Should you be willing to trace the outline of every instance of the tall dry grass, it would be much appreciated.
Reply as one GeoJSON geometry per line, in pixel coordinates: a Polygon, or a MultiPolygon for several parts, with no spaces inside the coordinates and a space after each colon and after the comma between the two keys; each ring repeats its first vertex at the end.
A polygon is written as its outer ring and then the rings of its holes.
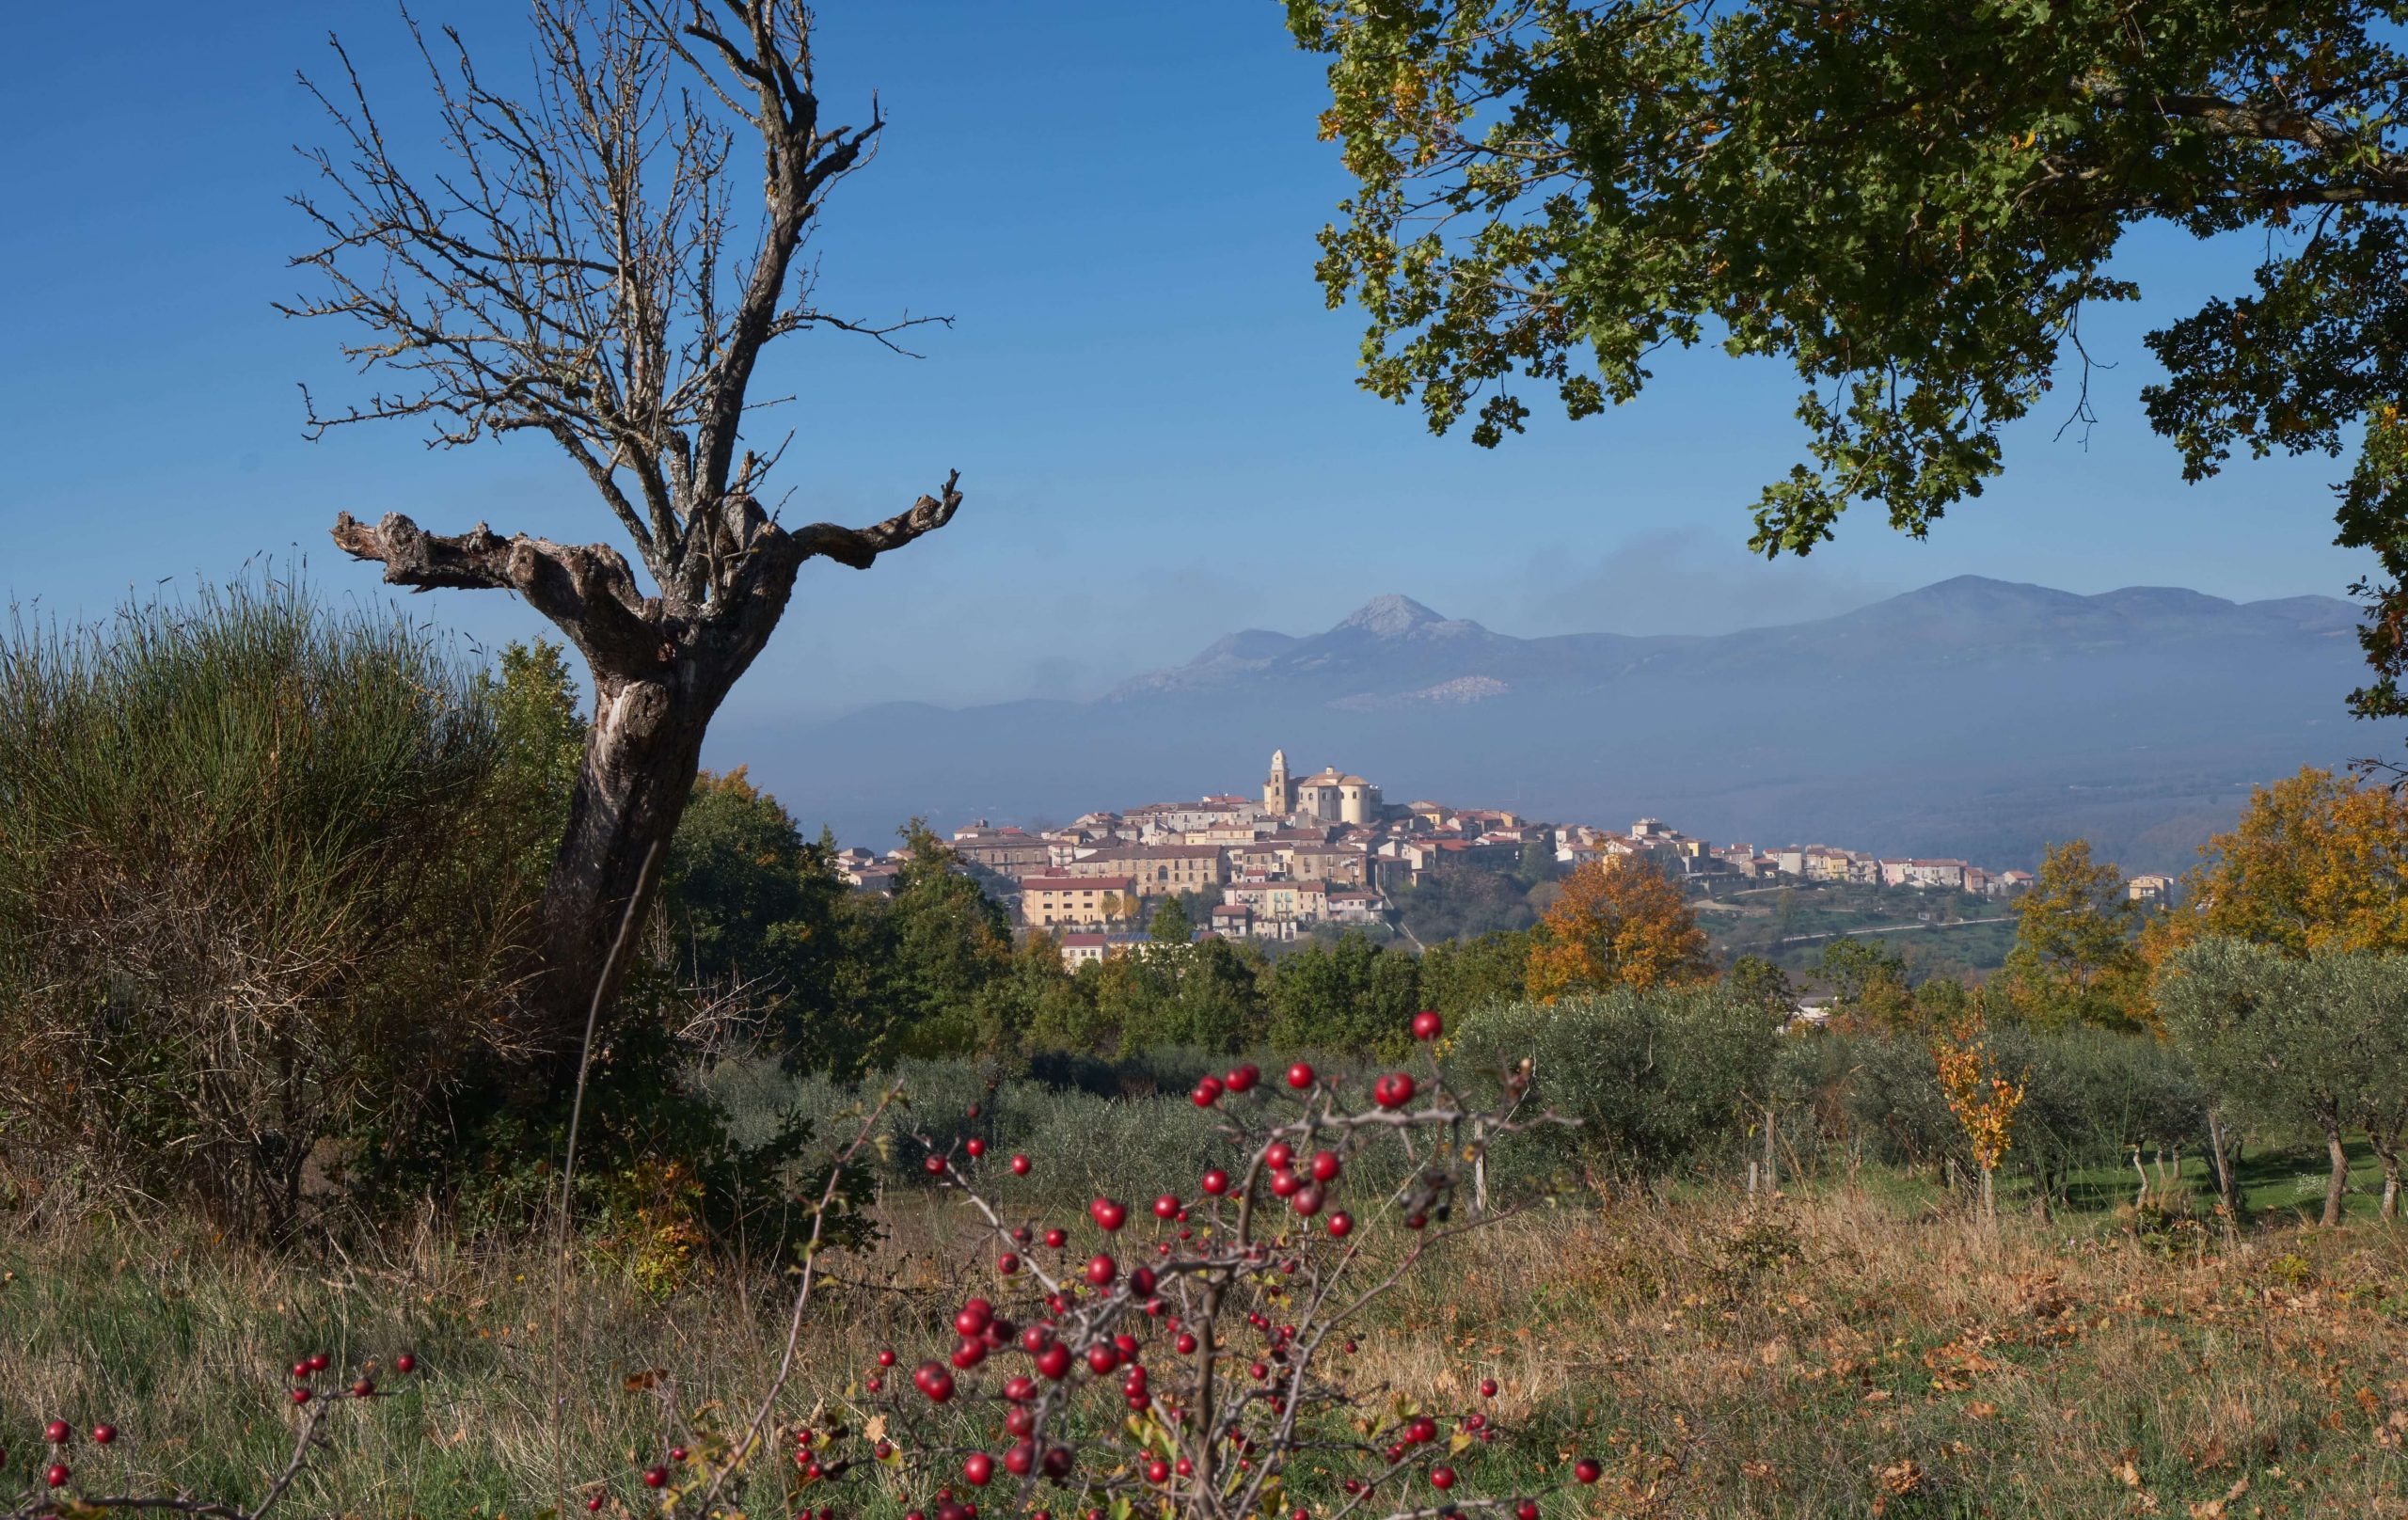
{"type": "MultiPolygon", "coordinates": [[[[1988,1231],[1965,1219],[1848,1191],[1757,1206],[1732,1195],[1596,1199],[1517,1216],[1465,1238],[1452,1258],[1411,1274],[1358,1338],[1351,1374],[1364,1389],[1463,1401],[1483,1373],[1503,1385],[1495,1411],[1514,1433],[1463,1462],[1474,1493],[1527,1486],[1565,1452],[1590,1449],[1608,1465],[1603,1484],[1549,1499],[1549,1512],[1647,1516],[2408,1514],[2408,1245],[2383,1226],[2272,1233],[2226,1246],[2207,1234],[2115,1228],[2074,1239],[2020,1220],[1988,1231]]],[[[0,1255],[0,1432],[29,1432],[38,1418],[115,1419],[129,1434],[105,1459],[136,1481],[254,1494],[289,1439],[280,1373],[296,1354],[324,1348],[347,1360],[415,1349],[424,1368],[397,1396],[332,1422],[333,1445],[296,1494],[305,1513],[531,1513],[550,1494],[553,1431],[544,1403],[555,1333],[568,1374],[572,1480],[634,1495],[634,1473],[680,1436],[674,1415],[718,1401],[742,1411],[768,1382],[782,1302],[777,1287],[725,1270],[658,1304],[621,1266],[585,1258],[567,1322],[557,1324],[541,1251],[464,1254],[432,1218],[373,1256],[309,1264],[98,1226],[54,1226],[0,1255]]],[[[938,1317],[976,1276],[945,1203],[900,1191],[880,1205],[885,1241],[835,1261],[829,1297],[812,1311],[788,1417],[843,1395],[879,1345],[923,1355],[944,1337],[938,1317]]],[[[778,1480],[763,1470],[747,1512],[777,1512],[778,1480]]],[[[879,1515],[900,1505],[847,1494],[841,1512],[879,1515]]]]}

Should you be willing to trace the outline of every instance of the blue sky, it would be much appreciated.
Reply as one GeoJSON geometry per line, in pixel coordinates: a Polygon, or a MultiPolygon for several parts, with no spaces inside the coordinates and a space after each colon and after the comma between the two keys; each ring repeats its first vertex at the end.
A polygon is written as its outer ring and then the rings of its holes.
{"type": "MultiPolygon", "coordinates": [[[[1965,571],[2094,592],[2134,583],[2186,585],[2237,598],[2344,591],[2361,565],[2329,545],[2333,460],[2247,462],[2203,487],[2181,484],[2172,449],[2147,433],[2136,395],[2152,372],[2139,334],[2245,275],[2255,245],[2137,239],[2122,264],[2149,298],[2088,318],[2098,422],[2085,446],[2049,410],[2009,436],[2008,474],[1916,544],[1861,509],[1810,562],[1766,567],[1742,553],[1749,502],[1798,452],[1787,376],[1709,351],[1670,357],[1640,402],[1579,425],[1545,422],[1492,453],[1354,388],[1358,321],[1325,309],[1310,275],[1315,235],[1343,189],[1331,147],[1314,141],[1320,69],[1288,43],[1275,0],[1167,4],[831,0],[823,7],[822,92],[846,120],[878,89],[891,119],[879,162],[841,188],[818,239],[824,295],[859,314],[951,313],[914,362],[837,336],[789,339],[764,367],[763,393],[791,391],[787,516],[867,520],[890,514],[958,467],[969,500],[954,526],[864,574],[813,564],[776,642],[730,704],[753,724],[895,698],[953,703],[1091,692],[1247,625],[1307,632],[1391,590],[1512,633],[1707,631],[1819,614],[1965,571]]],[[[0,421],[12,468],[0,491],[0,596],[87,617],[166,578],[235,575],[253,555],[301,555],[328,592],[373,595],[373,573],[337,556],[324,535],[337,510],[591,540],[611,527],[580,478],[537,442],[430,452],[404,423],[303,440],[297,381],[333,398],[359,393],[336,358],[337,327],[279,319],[269,303],[305,288],[284,264],[307,234],[281,197],[307,182],[293,146],[325,138],[293,71],[326,68],[325,30],[338,27],[395,118],[419,102],[391,5],[326,0],[201,7],[133,0],[100,21],[78,8],[34,8],[14,19],[0,67],[0,421]]],[[[505,0],[420,0],[417,11],[500,56],[523,52],[523,15],[505,0]]],[[[535,631],[538,620],[495,594],[436,593],[414,609],[487,642],[535,631]]]]}

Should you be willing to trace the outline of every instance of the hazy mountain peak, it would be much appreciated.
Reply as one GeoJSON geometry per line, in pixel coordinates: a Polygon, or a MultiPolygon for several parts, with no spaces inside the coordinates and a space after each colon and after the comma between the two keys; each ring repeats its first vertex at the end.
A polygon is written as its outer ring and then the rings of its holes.
{"type": "Polygon", "coordinates": [[[1383,638],[1397,638],[1406,636],[1427,626],[1450,621],[1424,605],[1400,594],[1389,594],[1373,597],[1338,625],[1332,631],[1356,630],[1383,638]]]}

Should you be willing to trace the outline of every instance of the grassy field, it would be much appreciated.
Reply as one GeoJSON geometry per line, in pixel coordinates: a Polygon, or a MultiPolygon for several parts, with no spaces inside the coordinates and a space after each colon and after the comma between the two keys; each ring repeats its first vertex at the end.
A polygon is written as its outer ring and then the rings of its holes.
{"type": "MultiPolygon", "coordinates": [[[[1510,1439],[1464,1459],[1469,1492],[1519,1488],[1575,1449],[1606,1462],[1605,1482],[1549,1499],[1550,1515],[2408,1515],[2408,1235],[2370,1220],[2322,1232],[2291,1224],[2296,1176],[2312,1159],[2269,1155],[2254,1164],[2260,1227],[2240,1241],[2107,1211],[2041,1223],[2016,1210],[1988,1230],[1918,1184],[1884,1172],[1760,1204],[1718,1188],[1599,1193],[1469,1236],[1452,1264],[1408,1276],[1352,1363],[1357,1380],[1461,1403],[1472,1381],[1493,1374],[1510,1439]]],[[[564,1393],[571,1482],[629,1513],[638,1469],[681,1434],[673,1410],[753,1399],[768,1380],[782,1302],[740,1271],[701,1275],[664,1303],[601,1260],[581,1260],[562,1298],[540,1250],[464,1251],[432,1221],[372,1254],[276,1261],[204,1241],[97,1221],[55,1227],[0,1245],[0,1427],[11,1450],[1,1495],[24,1482],[38,1420],[116,1421],[127,1435],[108,1452],[79,1447],[79,1480],[97,1489],[169,1483],[255,1496],[291,1441],[284,1367],[311,1349],[347,1363],[412,1349],[423,1366],[389,1398],[336,1412],[330,1450],[295,1488],[295,1513],[530,1516],[547,1507],[555,1458],[550,1400],[564,1393]]],[[[837,1266],[841,1283],[805,1329],[804,1372],[789,1413],[841,1400],[878,1345],[918,1355],[941,1345],[932,1310],[969,1271],[939,1248],[947,1205],[901,1190],[881,1205],[888,1239],[837,1266]]],[[[839,1496],[840,1513],[884,1517],[903,1506],[868,1492],[839,1496]]],[[[766,1475],[752,1513],[784,1513],[766,1475]]],[[[2095,1178],[2102,1204],[2123,1184],[2095,1178]]]]}

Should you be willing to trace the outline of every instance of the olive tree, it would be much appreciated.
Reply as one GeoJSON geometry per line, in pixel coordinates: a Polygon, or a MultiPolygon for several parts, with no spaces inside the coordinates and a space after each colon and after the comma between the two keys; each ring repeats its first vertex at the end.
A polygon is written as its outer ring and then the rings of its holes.
{"type": "Polygon", "coordinates": [[[2365,1131],[2382,1166],[2384,1181],[2380,1211],[2384,1219],[2397,1218],[2400,1208],[2402,1138],[2408,1128],[2408,958],[2365,953],[2336,953],[2311,962],[2330,982],[2324,1008],[2352,1045],[2362,1072],[2349,1116],[2365,1131]]]}
{"type": "Polygon", "coordinates": [[[2368,1110],[2369,1084],[2376,1078],[2366,1057],[2365,1021],[2380,1000],[2369,995],[2354,957],[2327,955],[2294,960],[2262,945],[2220,938],[2202,941],[2174,954],[2162,983],[2159,1001],[2166,1025],[2188,1053],[2220,1104],[2269,1125],[2307,1127],[2325,1140],[2330,1166],[2321,1222],[2338,1224],[2349,1175],[2344,1134],[2368,1110]]]}
{"type": "Polygon", "coordinates": [[[548,438],[588,483],[643,573],[611,544],[572,545],[487,530],[435,533],[397,512],[372,525],[339,515],[333,540],[397,586],[514,591],[565,633],[591,667],[595,709],[543,903],[531,1033],[558,1045],[607,985],[614,929],[652,894],[647,863],[671,838],[692,786],[706,724],[783,618],[803,563],[816,557],[857,569],[949,522],[961,502],[956,473],[897,515],[866,527],[781,523],[768,492],[786,445],[757,439],[759,366],[769,344],[813,330],[860,334],[892,347],[915,319],[870,322],[821,305],[802,249],[833,187],[869,162],[886,121],[873,99],[858,125],[831,120],[815,82],[814,16],[802,0],[533,0],[532,71],[517,94],[479,67],[456,31],[432,38],[410,26],[433,92],[437,151],[413,156],[378,115],[340,40],[335,82],[305,83],[328,114],[339,147],[308,152],[318,185],[293,198],[317,240],[293,261],[319,284],[282,310],[357,325],[342,352],[376,388],[351,405],[307,409],[311,435],[360,421],[413,420],[440,447],[528,434],[548,438]]]}

